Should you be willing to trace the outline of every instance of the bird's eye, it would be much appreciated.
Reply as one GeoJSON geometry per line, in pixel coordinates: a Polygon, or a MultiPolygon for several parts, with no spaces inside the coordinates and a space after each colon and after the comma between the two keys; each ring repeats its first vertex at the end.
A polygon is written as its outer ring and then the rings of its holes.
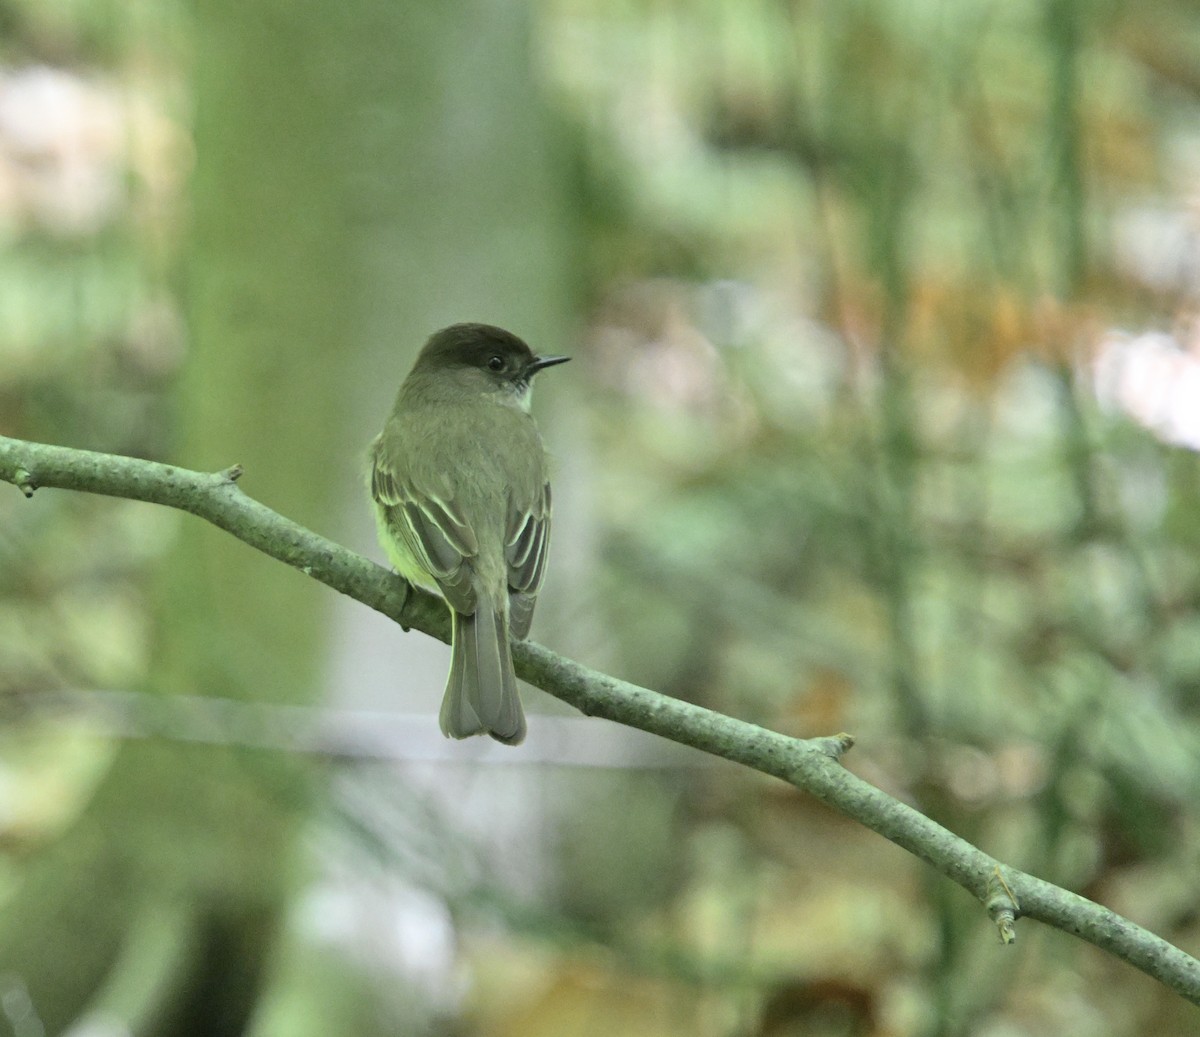
{"type": "Polygon", "coordinates": [[[493,355],[487,360],[487,365],[491,371],[498,372],[504,369],[504,359],[499,355],[493,355]]]}

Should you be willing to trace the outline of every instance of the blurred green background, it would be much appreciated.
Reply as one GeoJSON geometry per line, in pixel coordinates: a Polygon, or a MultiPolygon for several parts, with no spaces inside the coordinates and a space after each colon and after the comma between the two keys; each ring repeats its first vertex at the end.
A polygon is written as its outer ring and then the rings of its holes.
{"type": "MultiPolygon", "coordinates": [[[[423,338],[452,320],[490,320],[576,362],[539,382],[538,417],[556,462],[556,539],[535,639],[620,676],[791,734],[855,733],[847,765],[1006,862],[1101,901],[1191,952],[1200,952],[1200,321],[1200,12],[1183,0],[919,0],[256,1],[0,0],[0,434],[220,469],[241,462],[248,494],[378,559],[363,484],[364,451],[423,338]]],[[[256,1035],[377,1034],[651,1037],[1182,1035],[1196,1033],[1196,1010],[1143,975],[1070,937],[1026,922],[1006,950],[977,903],[897,849],[784,785],[570,712],[535,691],[527,746],[445,743],[435,725],[447,654],[198,522],[147,506],[43,489],[29,502],[10,487],[0,512],[0,1034],[256,1035]]]]}

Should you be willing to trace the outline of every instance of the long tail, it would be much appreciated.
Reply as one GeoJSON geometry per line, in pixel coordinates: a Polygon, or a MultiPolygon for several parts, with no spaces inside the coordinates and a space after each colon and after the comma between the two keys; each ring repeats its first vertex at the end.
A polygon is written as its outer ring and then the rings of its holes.
{"type": "Polygon", "coordinates": [[[468,616],[452,611],[452,661],[439,719],[442,732],[448,737],[461,738],[484,733],[501,742],[516,745],[525,738],[526,724],[516,685],[504,613],[489,609],[482,601],[476,614],[468,616]]]}

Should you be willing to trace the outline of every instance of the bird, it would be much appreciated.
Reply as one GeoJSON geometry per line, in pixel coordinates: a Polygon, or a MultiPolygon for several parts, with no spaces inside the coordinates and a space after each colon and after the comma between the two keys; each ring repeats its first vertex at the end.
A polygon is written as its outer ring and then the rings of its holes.
{"type": "Polygon", "coordinates": [[[526,721],[517,689],[509,639],[528,636],[545,571],[550,538],[552,502],[546,453],[530,409],[533,375],[570,359],[567,355],[537,356],[519,336],[489,323],[458,323],[431,334],[400,387],[388,419],[370,447],[370,486],[380,542],[397,572],[409,582],[441,593],[452,616],[452,658],[438,721],[443,734],[456,740],[483,733],[504,744],[518,745],[526,736],[526,721]]]}

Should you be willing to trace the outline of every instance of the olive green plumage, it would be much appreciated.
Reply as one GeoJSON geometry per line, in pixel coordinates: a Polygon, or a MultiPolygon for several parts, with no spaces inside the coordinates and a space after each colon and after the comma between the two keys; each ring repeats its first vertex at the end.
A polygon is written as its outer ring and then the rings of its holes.
{"type": "Polygon", "coordinates": [[[537,370],[565,361],[567,357],[536,357],[522,340],[498,327],[461,323],[439,331],[428,340],[399,391],[392,411],[371,449],[371,486],[381,543],[400,574],[412,582],[440,591],[452,611],[453,657],[440,716],[442,733],[458,739],[483,732],[504,743],[517,744],[524,738],[526,727],[513,670],[508,636],[527,637],[545,568],[550,533],[551,499],[545,450],[529,410],[530,382],[537,370]]]}

